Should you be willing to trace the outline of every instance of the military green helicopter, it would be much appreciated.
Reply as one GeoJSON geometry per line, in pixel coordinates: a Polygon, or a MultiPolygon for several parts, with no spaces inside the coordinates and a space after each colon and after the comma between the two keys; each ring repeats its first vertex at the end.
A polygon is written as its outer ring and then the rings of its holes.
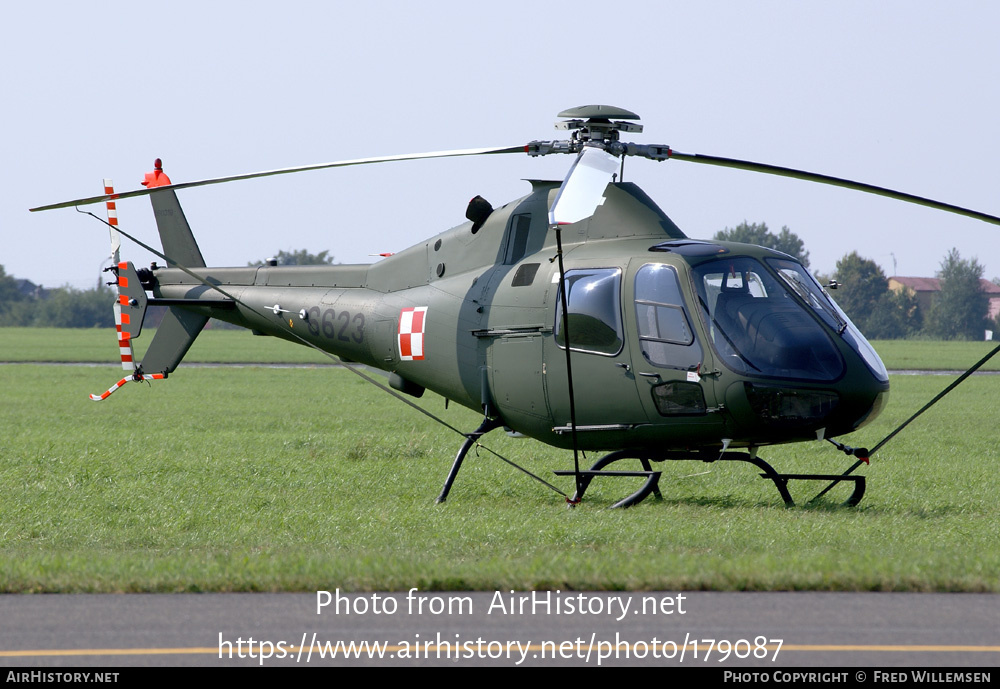
{"type": "Polygon", "coordinates": [[[688,238],[638,186],[617,179],[624,156],[695,162],[798,178],[878,194],[1000,224],[1000,218],[868,184],[773,165],[673,151],[669,146],[623,143],[619,134],[642,132],[636,113],[599,104],[564,111],[555,127],[572,132],[568,141],[534,141],[526,145],[359,159],[173,184],[158,163],[139,190],[92,197],[31,209],[35,211],[107,202],[119,299],[115,305],[125,378],[94,399],[103,400],[126,382],[162,379],[174,371],[210,317],[331,353],[357,372],[356,364],[387,371],[390,389],[418,398],[427,389],[485,415],[481,426],[467,433],[437,501],[444,501],[467,453],[487,432],[500,427],[574,452],[575,475],[575,504],[595,477],[645,477],[642,487],[615,506],[632,506],[660,488],[652,463],[668,460],[747,461],[759,468],[789,506],[794,503],[786,485],[794,479],[853,483],[847,504],[856,505],[865,491],[864,475],[780,473],[757,455],[762,446],[827,438],[841,451],[867,461],[868,451],[833,441],[873,421],[887,400],[890,379],[877,353],[821,285],[793,257],[759,246],[688,238]],[[371,265],[207,267],[175,194],[178,189],[302,171],[415,159],[513,153],[577,155],[564,181],[532,181],[529,195],[496,208],[479,196],[468,204],[465,223],[371,265]],[[115,200],[149,194],[163,248],[158,254],[167,264],[140,269],[119,259],[115,200]],[[131,341],[140,336],[145,310],[152,304],[169,307],[141,363],[133,363],[131,341]],[[580,451],[608,451],[588,470],[579,469],[580,451]],[[639,460],[641,471],[611,471],[605,467],[624,459],[639,460]]]}

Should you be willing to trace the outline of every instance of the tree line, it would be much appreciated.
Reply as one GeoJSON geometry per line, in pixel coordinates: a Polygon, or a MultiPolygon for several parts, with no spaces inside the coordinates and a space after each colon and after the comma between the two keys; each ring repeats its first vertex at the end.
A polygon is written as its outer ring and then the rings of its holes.
{"type": "MultiPolygon", "coordinates": [[[[4,267],[0,264],[0,327],[54,327],[73,328],[114,327],[113,304],[117,295],[114,290],[102,284],[86,291],[67,286],[42,290],[37,294],[25,294],[20,290],[16,279],[6,273],[4,267]]],[[[334,259],[326,250],[314,254],[305,249],[294,251],[279,251],[272,260],[281,265],[332,264],[334,259]]],[[[248,265],[265,265],[264,260],[248,265]]],[[[147,326],[151,318],[147,314],[147,326]]]]}
{"type": "MultiPolygon", "coordinates": [[[[954,248],[942,261],[937,275],[941,288],[926,311],[920,307],[915,295],[908,290],[890,290],[887,277],[877,263],[852,252],[839,259],[833,275],[816,275],[823,286],[837,287],[831,292],[838,304],[867,337],[874,339],[899,339],[917,337],[948,340],[957,339],[980,340],[987,329],[1000,331],[1000,322],[988,320],[988,298],[979,285],[985,268],[975,259],[964,260],[954,248]]],[[[47,290],[44,296],[25,295],[18,288],[17,281],[0,266],[0,326],[74,327],[114,327],[112,307],[116,294],[110,287],[100,285],[88,290],[79,290],[68,286],[47,290]]],[[[809,268],[809,256],[801,239],[785,226],[776,234],[771,232],[765,223],[743,223],[716,233],[715,239],[761,245],[793,256],[809,268]]],[[[279,265],[332,264],[334,259],[326,250],[317,254],[300,251],[278,251],[273,260],[279,265]]],[[[250,265],[264,265],[263,260],[250,265]]]]}
{"type": "MultiPolygon", "coordinates": [[[[946,340],[982,340],[986,330],[1000,331],[1000,323],[988,318],[989,298],[980,285],[985,268],[976,259],[964,260],[956,249],[952,249],[942,261],[937,276],[941,290],[933,295],[929,309],[922,309],[915,294],[906,289],[890,290],[888,278],[877,263],[852,251],[839,260],[832,275],[815,275],[820,283],[827,287],[836,302],[869,339],[899,339],[919,337],[946,340]]],[[[804,243],[785,226],[779,234],[770,233],[765,223],[743,223],[734,228],[727,228],[715,235],[715,239],[757,244],[794,256],[808,268],[808,252],[804,252],[804,243]]]]}
{"type": "Polygon", "coordinates": [[[0,264],[0,326],[8,327],[15,326],[83,328],[98,327],[114,327],[113,305],[116,295],[109,287],[99,286],[89,290],[79,290],[68,286],[46,290],[40,295],[23,294],[19,288],[17,280],[6,273],[4,267],[0,264]]]}

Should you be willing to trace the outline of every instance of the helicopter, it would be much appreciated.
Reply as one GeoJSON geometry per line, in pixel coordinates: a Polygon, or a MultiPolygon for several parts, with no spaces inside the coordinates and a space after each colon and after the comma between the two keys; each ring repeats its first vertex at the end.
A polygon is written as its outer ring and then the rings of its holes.
{"type": "Polygon", "coordinates": [[[758,455],[760,447],[826,439],[839,450],[867,464],[870,451],[834,441],[874,421],[887,401],[890,377],[878,354],[820,283],[793,257],[765,247],[687,237],[640,187],[617,179],[625,156],[699,163],[791,177],[872,193],[1000,224],[995,216],[864,183],[773,165],[676,151],[666,145],[624,143],[620,134],[642,132],[636,113],[608,105],[588,105],[560,112],[556,128],[570,133],[568,140],[348,160],[172,184],[158,159],[139,190],[117,193],[107,181],[105,194],[31,209],[35,211],[107,203],[117,300],[114,305],[124,378],[93,400],[104,400],[126,383],[165,379],[174,372],[210,317],[320,350],[404,401],[429,390],[483,415],[482,425],[464,437],[437,501],[444,502],[468,452],[489,432],[499,428],[574,452],[574,469],[554,473],[574,476],[576,491],[567,502],[579,503],[594,477],[644,477],[642,487],[613,506],[627,508],[660,491],[653,463],[674,460],[750,462],[773,483],[786,506],[794,504],[787,484],[794,479],[854,484],[846,505],[857,505],[866,490],[864,475],[780,473],[758,455]],[[577,156],[563,181],[530,180],[530,194],[496,208],[479,195],[469,202],[464,223],[374,263],[360,265],[207,267],[175,192],[192,187],[304,171],[407,160],[517,153],[534,157],[559,153],[577,156]],[[116,201],[149,195],[162,245],[159,253],[117,226],[116,201]],[[134,361],[132,341],[140,336],[146,309],[155,304],[167,310],[141,362],[134,361]],[[120,233],[164,259],[143,269],[120,259],[120,233]],[[621,460],[639,461],[642,470],[615,471],[605,468],[621,460]],[[607,452],[588,469],[580,469],[579,454],[607,452]],[[358,365],[386,372],[388,388],[367,376],[358,365]]]}

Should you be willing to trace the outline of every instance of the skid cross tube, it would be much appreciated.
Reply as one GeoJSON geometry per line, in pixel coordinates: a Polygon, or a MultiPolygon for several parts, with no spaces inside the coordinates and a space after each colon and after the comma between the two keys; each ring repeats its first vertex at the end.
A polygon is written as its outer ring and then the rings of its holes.
{"type": "Polygon", "coordinates": [[[613,504],[610,508],[626,508],[637,504],[653,493],[658,499],[662,498],[658,484],[661,472],[651,470],[649,455],[627,450],[620,450],[606,455],[593,464],[589,470],[583,471],[555,471],[555,475],[578,475],[577,491],[571,500],[573,503],[581,501],[593,478],[600,476],[619,477],[647,477],[646,481],[639,490],[625,498],[613,504]],[[638,458],[643,466],[643,471],[604,471],[603,468],[616,461],[630,458],[638,458]]]}

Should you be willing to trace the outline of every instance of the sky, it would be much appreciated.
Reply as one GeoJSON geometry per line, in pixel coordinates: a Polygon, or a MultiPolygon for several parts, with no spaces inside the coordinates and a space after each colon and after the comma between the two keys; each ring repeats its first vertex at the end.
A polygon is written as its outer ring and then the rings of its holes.
{"type": "MultiPolygon", "coordinates": [[[[853,179],[999,215],[1000,103],[1000,3],[985,1],[641,2],[363,2],[52,2],[6,3],[0,13],[7,33],[0,44],[3,133],[0,137],[0,263],[8,273],[44,285],[90,288],[110,254],[106,226],[72,208],[31,214],[27,208],[102,193],[102,179],[112,178],[118,191],[136,189],[157,156],[174,182],[361,157],[527,143],[532,140],[562,138],[553,126],[559,111],[586,104],[609,104],[637,112],[646,131],[627,140],[670,145],[678,151],[744,159],[853,179]]],[[[528,192],[527,178],[563,179],[572,157],[511,155],[382,164],[305,173],[187,190],[178,194],[208,265],[242,265],[287,250],[329,251],[339,263],[371,262],[371,254],[398,251],[462,222],[468,199],[480,193],[497,207],[528,192]]],[[[851,250],[876,261],[888,275],[933,276],[950,248],[982,263],[986,279],[1000,276],[1000,227],[889,199],[801,181],[675,161],[660,163],[634,158],[625,163],[625,179],[638,183],[689,236],[705,238],[745,220],[791,230],[804,240],[813,270],[829,274],[851,250]]],[[[119,201],[120,227],[159,247],[148,199],[119,201]]],[[[156,257],[127,245],[122,256],[143,266],[156,257]]]]}

